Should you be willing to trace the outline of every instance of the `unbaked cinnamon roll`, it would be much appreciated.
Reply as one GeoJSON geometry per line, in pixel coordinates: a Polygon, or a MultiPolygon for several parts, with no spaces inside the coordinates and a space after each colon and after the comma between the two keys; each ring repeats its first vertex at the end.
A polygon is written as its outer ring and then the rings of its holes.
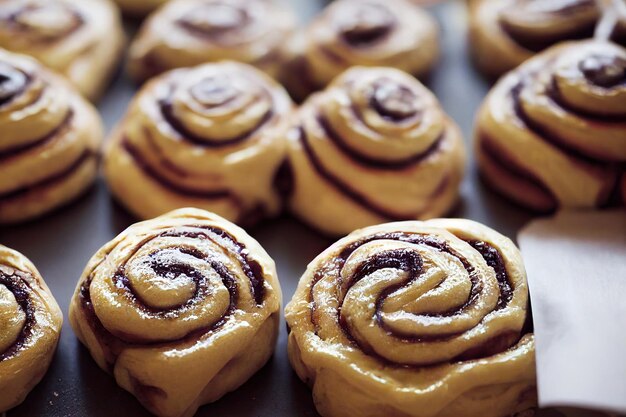
{"type": "Polygon", "coordinates": [[[120,7],[124,14],[135,17],[139,17],[144,16],[153,11],[163,4],[170,0],[114,0],[116,4],[120,7]]]}
{"type": "MultiPolygon", "coordinates": [[[[591,38],[606,13],[616,17],[622,22],[613,28],[609,36],[626,44],[626,32],[622,33],[621,27],[626,28],[626,15],[622,15],[622,11],[609,0],[604,8],[601,1],[593,0],[475,0],[469,5],[470,15],[470,30],[472,54],[479,69],[490,76],[498,76],[515,67],[538,52],[561,41],[591,38]]],[[[615,0],[616,3],[623,0],[615,0]]]]}
{"type": "Polygon", "coordinates": [[[292,108],[292,103],[285,90],[265,74],[248,65],[231,62],[223,62],[169,72],[149,82],[138,94],[120,125],[114,131],[105,154],[105,173],[111,190],[124,205],[140,218],[150,218],[176,208],[191,206],[209,210],[239,223],[250,224],[262,217],[277,215],[281,208],[280,196],[274,185],[274,178],[286,154],[286,133],[292,108]]]}
{"type": "Polygon", "coordinates": [[[242,229],[214,214],[196,209],[181,209],[152,220],[133,225],[99,250],[90,261],[79,281],[70,306],[70,322],[76,334],[102,369],[112,374],[120,386],[133,394],[153,414],[163,417],[193,416],[200,405],[215,401],[242,384],[267,362],[274,349],[280,316],[281,293],[274,262],[259,244],[242,229]]]}
{"type": "Polygon", "coordinates": [[[98,149],[102,139],[101,121],[95,109],[61,77],[45,69],[29,57],[0,50],[0,224],[24,221],[40,216],[73,200],[91,185],[96,175],[98,149]]]}
{"type": "Polygon", "coordinates": [[[438,26],[434,18],[417,6],[405,0],[339,0],[328,6],[293,43],[292,47],[295,57],[287,66],[283,78],[285,84],[293,97],[300,101],[312,92],[322,89],[343,71],[353,66],[381,66],[397,68],[418,77],[425,76],[434,65],[439,56],[438,26]]]}
{"type": "Polygon", "coordinates": [[[357,228],[386,221],[420,219],[440,216],[449,210],[458,197],[458,187],[463,175],[465,153],[460,131],[457,126],[443,111],[434,95],[410,75],[394,69],[357,67],[347,71],[322,92],[314,95],[300,108],[289,134],[289,160],[283,171],[291,180],[291,186],[285,189],[290,209],[298,217],[318,230],[331,235],[346,234],[357,228]]]}
{"type": "Polygon", "coordinates": [[[92,100],[100,96],[117,66],[124,46],[124,36],[118,11],[109,0],[0,0],[0,47],[13,51],[33,56],[50,68],[64,75],[88,98],[92,100]]]}
{"type": "Polygon", "coordinates": [[[47,371],[56,349],[62,325],[62,312],[43,279],[33,264],[23,255],[0,244],[0,401],[0,412],[4,412],[22,403],[27,395],[40,381],[47,371]]]}
{"type": "Polygon", "coordinates": [[[311,386],[317,411],[324,417],[455,417],[462,416],[505,417],[536,406],[536,390],[534,337],[523,330],[527,317],[528,293],[525,270],[520,253],[510,240],[483,225],[467,220],[442,219],[423,222],[414,221],[384,224],[359,230],[334,244],[310,263],[284,313],[289,327],[288,351],[291,364],[301,379],[311,386]]]}
{"type": "Polygon", "coordinates": [[[142,27],[130,50],[129,72],[135,79],[140,81],[173,68],[185,67],[223,60],[231,60],[250,64],[275,77],[287,58],[288,49],[286,43],[295,27],[295,17],[285,7],[269,1],[259,0],[173,0],[153,14],[142,27]]]}
{"type": "Polygon", "coordinates": [[[547,212],[562,208],[587,208],[600,207],[611,201],[626,160],[626,49],[613,43],[598,41],[581,41],[558,45],[531,59],[501,79],[489,94],[479,112],[476,129],[476,151],[484,179],[498,191],[520,204],[537,211],[547,212]]]}

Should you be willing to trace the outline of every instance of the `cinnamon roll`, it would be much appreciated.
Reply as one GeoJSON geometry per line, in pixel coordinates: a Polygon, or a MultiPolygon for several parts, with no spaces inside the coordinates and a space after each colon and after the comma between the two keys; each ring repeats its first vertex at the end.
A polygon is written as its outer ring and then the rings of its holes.
{"type": "MultiPolygon", "coordinates": [[[[604,8],[601,1],[594,0],[475,0],[469,5],[470,15],[470,32],[472,53],[479,69],[489,76],[498,76],[515,67],[535,54],[561,41],[591,38],[604,15],[621,16],[621,11],[609,1],[604,8]]],[[[626,27],[626,15],[619,18],[623,22],[609,35],[626,45],[626,37],[619,28],[626,27]]]]}
{"type": "Polygon", "coordinates": [[[108,0],[5,0],[0,2],[0,47],[16,52],[23,53],[34,57],[50,68],[66,76],[87,98],[94,100],[100,96],[117,66],[124,46],[124,36],[118,11],[108,0]]]}
{"type": "Polygon", "coordinates": [[[32,219],[61,206],[74,199],[93,183],[97,169],[97,155],[102,136],[101,121],[95,109],[61,77],[50,72],[28,57],[0,50],[0,224],[17,222],[32,219]]]}
{"type": "Polygon", "coordinates": [[[281,208],[280,196],[273,184],[276,173],[285,157],[286,149],[286,135],[292,103],[284,89],[266,75],[250,66],[232,62],[222,62],[169,72],[149,82],[139,93],[131,105],[127,115],[114,132],[105,153],[105,174],[111,190],[127,208],[140,218],[150,218],[176,208],[190,206],[207,209],[234,221],[250,224],[262,217],[277,215],[281,208]]]}
{"type": "Polygon", "coordinates": [[[443,111],[434,95],[410,75],[391,68],[374,68],[354,67],[337,78],[325,91],[313,95],[300,109],[289,132],[289,162],[283,171],[291,180],[291,186],[286,191],[289,207],[295,215],[318,230],[331,235],[345,234],[357,228],[386,221],[420,219],[439,216],[448,211],[457,199],[459,184],[463,176],[465,151],[459,128],[443,111]]]}
{"type": "Polygon", "coordinates": [[[0,244],[0,330],[0,412],[4,412],[22,403],[27,395],[40,381],[47,371],[56,349],[63,320],[61,310],[35,266],[23,255],[0,244]]]}
{"type": "Polygon", "coordinates": [[[99,250],[89,262],[77,285],[70,307],[70,322],[77,336],[88,349],[99,366],[113,375],[120,386],[133,394],[153,414],[164,417],[193,416],[200,405],[215,401],[242,384],[267,362],[274,349],[278,329],[281,300],[281,292],[273,261],[260,245],[242,229],[214,214],[197,209],[180,209],[152,220],[133,225],[99,250]]]}
{"type": "Polygon", "coordinates": [[[140,81],[173,68],[186,67],[223,60],[231,60],[250,64],[275,77],[287,58],[288,50],[285,42],[291,35],[295,27],[295,17],[285,7],[263,0],[173,0],[153,14],[143,25],[137,37],[131,45],[128,69],[133,78],[140,81]]]}
{"type": "Polygon", "coordinates": [[[125,15],[141,17],[146,15],[153,11],[163,4],[170,0],[114,0],[123,12],[125,15]]]}
{"type": "Polygon", "coordinates": [[[626,49],[613,43],[598,41],[578,41],[555,46],[528,61],[501,79],[489,94],[479,111],[475,136],[478,160],[484,179],[499,192],[519,203],[537,211],[547,212],[562,208],[587,208],[600,207],[610,202],[626,162],[626,49]]]}
{"type": "Polygon", "coordinates": [[[422,222],[415,221],[384,224],[359,230],[334,244],[309,264],[285,313],[289,329],[288,350],[291,363],[300,378],[312,387],[316,408],[323,417],[451,417],[466,416],[499,417],[509,416],[536,406],[536,390],[534,337],[523,330],[527,317],[528,293],[525,270],[520,253],[511,241],[488,227],[468,220],[440,219],[422,222]]]}
{"type": "Polygon", "coordinates": [[[313,21],[301,36],[296,37],[291,46],[294,57],[287,66],[283,77],[284,83],[294,98],[300,101],[312,92],[322,89],[343,71],[353,66],[378,66],[393,67],[419,77],[425,76],[435,64],[439,56],[438,26],[435,20],[422,9],[406,0],[340,0],[332,3],[313,21]]]}

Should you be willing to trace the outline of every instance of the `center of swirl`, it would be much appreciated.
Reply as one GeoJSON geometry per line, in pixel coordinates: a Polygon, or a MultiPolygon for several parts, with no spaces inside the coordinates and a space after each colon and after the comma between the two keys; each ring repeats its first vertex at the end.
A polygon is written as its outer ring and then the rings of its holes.
{"type": "Polygon", "coordinates": [[[382,116],[396,121],[400,121],[417,115],[419,111],[419,99],[415,92],[406,86],[391,80],[381,80],[375,87],[371,100],[373,108],[382,116]]]}
{"type": "Polygon", "coordinates": [[[391,12],[384,6],[376,4],[359,4],[353,1],[349,8],[342,10],[340,17],[340,28],[343,38],[350,44],[358,46],[373,43],[385,37],[391,31],[395,24],[395,18],[391,12]]]}
{"type": "Polygon", "coordinates": [[[134,268],[130,276],[131,282],[135,292],[147,306],[159,309],[168,309],[178,307],[183,305],[193,298],[196,292],[198,282],[201,278],[200,273],[193,265],[198,263],[198,259],[193,256],[174,249],[165,249],[143,259],[139,265],[134,268]]]}
{"type": "Polygon", "coordinates": [[[61,4],[40,4],[27,7],[18,12],[14,17],[14,21],[18,24],[27,29],[36,31],[44,37],[53,39],[62,37],[70,33],[79,27],[84,21],[78,13],[61,4]]]}
{"type": "Polygon", "coordinates": [[[209,36],[216,36],[243,26],[248,22],[249,17],[246,11],[235,6],[224,3],[215,2],[205,4],[193,10],[181,19],[182,25],[193,30],[197,31],[209,36]]]}
{"type": "Polygon", "coordinates": [[[212,76],[212,77],[204,79],[191,88],[191,95],[200,104],[207,107],[215,107],[223,105],[236,98],[240,92],[233,84],[229,77],[225,76],[212,76]]]}
{"type": "Polygon", "coordinates": [[[26,75],[14,67],[0,62],[0,106],[8,102],[23,91],[28,81],[26,75]]]}
{"type": "Polygon", "coordinates": [[[579,68],[587,79],[592,83],[605,88],[610,88],[615,87],[626,82],[626,59],[622,57],[603,55],[593,55],[580,62],[579,68]]]}

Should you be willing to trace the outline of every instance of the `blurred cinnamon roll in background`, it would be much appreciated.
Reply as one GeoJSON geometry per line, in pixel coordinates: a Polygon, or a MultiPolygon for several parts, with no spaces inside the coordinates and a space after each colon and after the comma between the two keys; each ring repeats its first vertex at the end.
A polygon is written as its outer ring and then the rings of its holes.
{"type": "Polygon", "coordinates": [[[104,171],[111,191],[121,203],[137,216],[143,219],[154,217],[176,208],[191,206],[210,210],[231,220],[249,225],[262,218],[278,215],[282,205],[273,181],[286,155],[286,134],[293,105],[285,90],[266,74],[248,65],[234,62],[222,62],[171,71],[152,80],[145,85],[131,104],[125,117],[114,130],[105,150],[104,171]]]}
{"type": "Polygon", "coordinates": [[[29,57],[0,50],[0,224],[19,222],[38,217],[73,200],[92,184],[96,176],[99,149],[103,136],[101,121],[94,107],[81,96],[64,78],[49,71],[29,57]]]}
{"type": "Polygon", "coordinates": [[[35,266],[23,255],[0,244],[0,409],[0,414],[22,403],[31,390],[39,383],[47,371],[56,349],[60,334],[63,318],[59,306],[35,266]]]}
{"type": "Polygon", "coordinates": [[[325,90],[310,97],[299,109],[289,133],[289,160],[283,172],[290,180],[290,187],[286,191],[289,208],[299,218],[321,231],[333,235],[346,234],[358,228],[387,221],[437,217],[447,212],[457,200],[459,184],[463,176],[465,155],[464,146],[459,128],[444,112],[433,94],[410,75],[396,69],[355,67],[342,74],[325,90]]]}
{"type": "Polygon", "coordinates": [[[323,417],[359,416],[448,417],[464,416],[503,417],[516,415],[537,405],[534,336],[524,328],[528,317],[528,288],[521,253],[510,240],[482,224],[460,219],[441,219],[422,222],[414,221],[383,224],[356,231],[331,246],[310,263],[284,313],[289,327],[288,350],[290,362],[300,378],[312,388],[315,406],[323,417]]]}
{"type": "Polygon", "coordinates": [[[561,208],[595,208],[608,204],[616,191],[626,163],[626,49],[614,43],[591,40],[566,43],[555,46],[526,62],[502,78],[491,91],[480,109],[475,134],[478,159],[484,179],[498,191],[520,204],[538,211],[551,211],[561,208]]]}
{"type": "Polygon", "coordinates": [[[438,26],[434,18],[422,9],[406,0],[341,0],[331,3],[292,43],[293,59],[286,68],[282,77],[288,90],[296,100],[301,101],[312,92],[322,89],[343,71],[353,66],[384,66],[397,68],[418,77],[426,76],[438,60],[439,53],[438,26]]]}
{"type": "Polygon", "coordinates": [[[266,363],[273,353],[278,332],[281,303],[281,293],[274,262],[260,245],[242,229],[218,216],[198,209],[181,209],[155,219],[133,225],[99,250],[89,262],[79,281],[70,306],[70,322],[76,334],[102,369],[113,375],[119,385],[133,394],[152,413],[161,417],[180,417],[193,416],[200,405],[214,401],[243,384],[266,363]]]}
{"type": "Polygon", "coordinates": [[[626,46],[626,5],[620,0],[473,0],[469,3],[471,49],[475,62],[479,69],[487,75],[496,77],[517,66],[535,54],[561,41],[587,39],[593,37],[595,32],[606,22],[610,24],[608,37],[626,46]]]}
{"type": "Polygon", "coordinates": [[[128,68],[132,77],[141,81],[170,69],[223,60],[231,60],[250,64],[275,77],[286,61],[288,52],[287,43],[295,27],[295,17],[286,7],[267,0],[173,0],[149,17],[143,25],[131,46],[128,68]]]}
{"type": "Polygon", "coordinates": [[[67,77],[86,98],[96,100],[103,92],[119,63],[124,45],[124,36],[117,8],[108,0],[0,0],[0,48],[33,56],[45,65],[67,77]]]}

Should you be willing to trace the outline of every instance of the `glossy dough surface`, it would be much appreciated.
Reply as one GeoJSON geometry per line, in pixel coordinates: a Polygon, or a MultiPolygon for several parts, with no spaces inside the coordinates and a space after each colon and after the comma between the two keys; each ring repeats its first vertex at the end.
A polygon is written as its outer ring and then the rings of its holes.
{"type": "Polygon", "coordinates": [[[0,330],[0,412],[4,412],[22,403],[27,395],[44,376],[53,357],[58,341],[62,324],[62,312],[43,279],[33,264],[23,255],[0,244],[0,330]]]}
{"type": "Polygon", "coordinates": [[[353,66],[380,66],[393,67],[419,77],[424,76],[432,69],[439,55],[438,27],[434,18],[417,6],[405,0],[340,0],[332,3],[316,18],[292,44],[295,58],[287,67],[286,73],[283,78],[288,89],[297,100],[302,100],[312,92],[322,89],[343,71],[353,66]]]}
{"type": "Polygon", "coordinates": [[[100,367],[113,375],[120,386],[129,391],[154,415],[166,417],[192,416],[200,405],[215,401],[238,387],[263,366],[273,352],[278,330],[281,300],[281,293],[274,262],[258,243],[240,228],[211,213],[196,209],[181,209],[155,219],[133,225],[98,251],[88,264],[77,286],[70,308],[70,322],[78,338],[85,344],[100,367]]]}
{"type": "Polygon", "coordinates": [[[170,69],[191,66],[224,60],[232,60],[253,65],[275,78],[287,58],[287,41],[291,36],[295,26],[295,18],[285,5],[278,5],[271,1],[263,0],[173,0],[149,17],[142,27],[130,50],[129,71],[135,79],[142,80],[170,69]]]}
{"type": "Polygon", "coordinates": [[[471,47],[477,66],[489,76],[498,76],[515,67],[535,54],[562,41],[592,38],[597,29],[606,37],[626,45],[626,6],[618,8],[620,0],[603,2],[594,0],[474,0],[469,4],[471,47]]]}
{"type": "Polygon", "coordinates": [[[616,44],[598,41],[583,41],[560,44],[531,59],[501,79],[490,92],[479,112],[476,131],[476,150],[483,178],[498,191],[524,206],[539,211],[551,211],[561,208],[588,208],[601,207],[611,202],[623,175],[626,158],[626,49],[616,44]]]}
{"type": "Polygon", "coordinates": [[[33,56],[50,68],[66,76],[87,98],[92,100],[98,98],[108,83],[119,62],[124,44],[124,37],[119,14],[115,6],[108,0],[5,0],[0,3],[0,48],[33,56]]]}
{"type": "Polygon", "coordinates": [[[93,181],[96,175],[98,149],[102,139],[101,121],[95,109],[61,77],[50,72],[28,57],[0,50],[0,224],[24,221],[40,216],[71,201],[85,190],[93,181]]]}
{"type": "Polygon", "coordinates": [[[410,75],[394,69],[357,67],[347,71],[333,82],[326,90],[309,98],[299,110],[289,134],[289,165],[285,171],[291,179],[291,186],[287,191],[289,208],[298,217],[319,230],[332,235],[346,234],[357,228],[388,221],[430,218],[440,216],[448,211],[457,199],[459,184],[463,176],[465,153],[459,128],[443,111],[434,95],[410,75]]]}
{"type": "Polygon", "coordinates": [[[138,94],[132,103],[125,117],[112,134],[105,154],[105,172],[110,189],[122,203],[140,218],[150,218],[176,208],[189,206],[207,209],[234,221],[250,224],[262,217],[277,215],[281,208],[278,192],[274,188],[274,178],[285,156],[286,148],[286,132],[293,104],[284,89],[265,74],[248,65],[231,62],[223,62],[169,72],[149,82],[138,94]]]}
{"type": "Polygon", "coordinates": [[[290,361],[301,379],[311,385],[316,406],[323,417],[505,417],[536,406],[534,343],[533,334],[524,334],[523,327],[527,317],[528,295],[526,276],[520,253],[511,241],[489,228],[469,220],[439,219],[422,222],[417,221],[390,223],[358,230],[334,244],[311,262],[285,312],[290,331],[288,345],[290,361]]]}

